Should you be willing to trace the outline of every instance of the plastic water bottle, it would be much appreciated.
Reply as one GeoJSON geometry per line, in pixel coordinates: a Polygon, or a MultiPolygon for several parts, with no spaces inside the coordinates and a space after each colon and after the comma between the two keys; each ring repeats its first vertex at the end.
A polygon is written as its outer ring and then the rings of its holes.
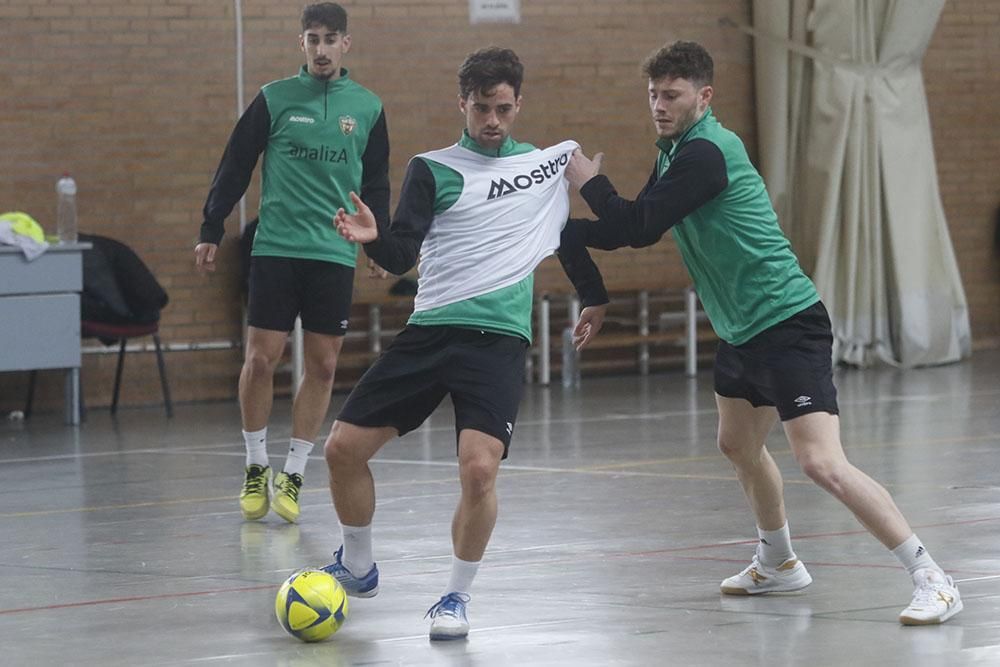
{"type": "Polygon", "coordinates": [[[567,327],[563,330],[562,337],[562,367],[561,374],[563,388],[574,388],[580,386],[580,372],[578,354],[573,343],[573,331],[572,327],[567,327]]]}
{"type": "Polygon", "coordinates": [[[66,172],[58,181],[56,185],[57,197],[57,236],[60,243],[75,243],[78,239],[78,227],[76,205],[77,186],[75,180],[66,172]]]}

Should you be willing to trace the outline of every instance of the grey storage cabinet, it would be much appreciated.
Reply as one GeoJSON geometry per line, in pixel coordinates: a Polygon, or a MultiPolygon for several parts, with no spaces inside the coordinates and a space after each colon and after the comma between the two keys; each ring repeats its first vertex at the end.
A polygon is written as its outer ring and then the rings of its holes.
{"type": "Polygon", "coordinates": [[[0,246],[0,372],[51,369],[66,369],[66,422],[74,425],[80,422],[80,405],[79,370],[81,363],[80,322],[80,293],[82,289],[82,251],[91,247],[88,243],[53,244],[44,254],[29,262],[18,247],[0,246]]]}

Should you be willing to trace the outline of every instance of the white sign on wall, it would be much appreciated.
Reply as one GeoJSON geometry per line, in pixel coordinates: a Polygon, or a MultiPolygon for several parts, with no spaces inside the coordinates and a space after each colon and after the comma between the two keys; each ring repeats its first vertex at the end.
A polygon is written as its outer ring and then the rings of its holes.
{"type": "Polygon", "coordinates": [[[520,23],[520,0],[469,0],[470,24],[482,23],[520,23]]]}

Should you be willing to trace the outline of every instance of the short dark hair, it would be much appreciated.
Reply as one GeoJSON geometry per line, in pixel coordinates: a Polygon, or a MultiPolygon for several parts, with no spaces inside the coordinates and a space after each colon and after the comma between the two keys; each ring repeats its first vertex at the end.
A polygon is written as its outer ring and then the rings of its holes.
{"type": "Polygon", "coordinates": [[[642,73],[651,80],[657,80],[664,77],[687,79],[698,87],[712,84],[714,65],[711,57],[707,50],[698,43],[683,41],[678,41],[662,47],[648,57],[642,65],[642,73]]]}
{"type": "Polygon", "coordinates": [[[458,71],[460,95],[465,99],[475,92],[486,94],[499,85],[505,83],[510,85],[514,91],[515,98],[519,96],[523,77],[523,66],[513,50],[496,47],[488,47],[474,52],[468,55],[458,71]]]}
{"type": "Polygon", "coordinates": [[[345,9],[337,3],[327,2],[306,5],[303,9],[301,16],[301,24],[303,32],[314,26],[323,26],[334,32],[346,34],[347,30],[347,14],[345,9]]]}

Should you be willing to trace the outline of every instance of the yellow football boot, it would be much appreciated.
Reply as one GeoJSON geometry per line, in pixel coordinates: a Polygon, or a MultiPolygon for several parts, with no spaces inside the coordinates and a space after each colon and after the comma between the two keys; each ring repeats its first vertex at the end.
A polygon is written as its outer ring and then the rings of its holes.
{"type": "Polygon", "coordinates": [[[244,518],[248,520],[256,520],[265,516],[269,508],[269,504],[271,469],[267,466],[252,464],[246,468],[246,478],[239,498],[240,508],[244,518]]]}
{"type": "Polygon", "coordinates": [[[297,473],[287,473],[283,471],[277,474],[274,479],[274,495],[271,501],[271,508],[281,517],[290,523],[295,523],[300,513],[298,497],[303,483],[303,476],[297,473]]]}

